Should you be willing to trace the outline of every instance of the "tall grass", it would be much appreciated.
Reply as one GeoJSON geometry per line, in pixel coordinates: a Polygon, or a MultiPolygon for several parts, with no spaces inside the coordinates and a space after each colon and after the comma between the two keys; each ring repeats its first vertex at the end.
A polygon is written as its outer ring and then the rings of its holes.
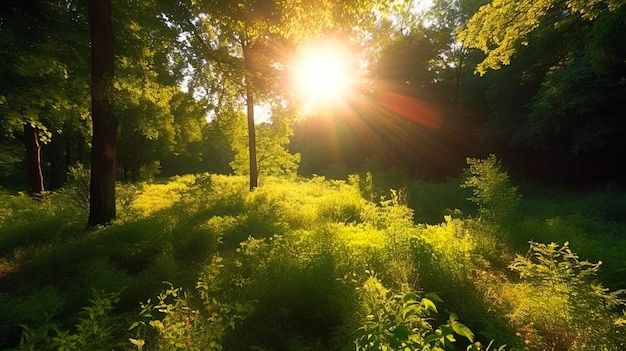
{"type": "Polygon", "coordinates": [[[191,175],[118,187],[120,218],[110,226],[85,231],[84,214],[68,197],[81,198],[71,187],[36,201],[25,195],[1,193],[0,212],[0,348],[56,350],[103,349],[181,350],[186,349],[219,350],[389,350],[450,348],[480,350],[507,344],[509,350],[620,350],[624,342],[621,295],[612,286],[622,287],[618,268],[625,258],[618,250],[604,249],[609,231],[615,248],[625,244],[619,215],[623,209],[619,189],[589,194],[564,204],[552,198],[521,197],[496,160],[472,160],[466,177],[439,184],[397,176],[384,180],[381,171],[352,176],[347,180],[265,178],[261,187],[250,193],[245,178],[207,174],[191,175]],[[523,274],[585,261],[572,252],[586,242],[584,258],[606,255],[609,262],[580,279],[566,271],[556,286],[537,275],[523,274]],[[606,278],[611,289],[600,288],[599,282],[606,278]],[[493,191],[516,196],[492,196],[493,191]],[[559,251],[569,239],[568,251],[559,251]],[[534,239],[527,257],[528,240],[534,239]]]}

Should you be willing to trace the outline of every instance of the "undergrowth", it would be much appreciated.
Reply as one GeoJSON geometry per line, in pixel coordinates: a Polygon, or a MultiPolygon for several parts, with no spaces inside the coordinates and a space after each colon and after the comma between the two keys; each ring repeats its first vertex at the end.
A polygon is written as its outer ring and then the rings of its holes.
{"type": "Polygon", "coordinates": [[[465,177],[438,184],[396,177],[389,181],[376,180],[380,172],[349,176],[349,180],[264,178],[262,187],[250,192],[244,177],[208,174],[190,175],[118,187],[118,220],[109,226],[85,231],[84,196],[74,185],[34,200],[23,194],[0,193],[0,349],[45,350],[366,350],[623,350],[625,324],[619,278],[600,284],[605,277],[616,277],[625,257],[616,250],[606,249],[610,274],[604,276],[599,266],[580,259],[573,249],[583,248],[586,257],[602,259],[607,234],[616,248],[626,245],[619,217],[621,201],[611,208],[602,199],[624,199],[617,190],[583,196],[569,213],[549,199],[523,198],[495,157],[469,161],[465,177]],[[406,186],[384,188],[403,180],[406,186]],[[589,216],[581,211],[589,204],[589,216]]]}

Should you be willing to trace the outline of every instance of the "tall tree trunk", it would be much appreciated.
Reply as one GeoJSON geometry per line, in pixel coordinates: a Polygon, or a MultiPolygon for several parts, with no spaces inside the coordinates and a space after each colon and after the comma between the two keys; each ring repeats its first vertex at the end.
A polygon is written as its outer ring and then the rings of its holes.
{"type": "Polygon", "coordinates": [[[248,126],[249,138],[249,146],[250,168],[250,190],[252,190],[258,186],[258,180],[257,159],[255,130],[254,111],[254,97],[250,87],[246,85],[247,111],[248,126]]]}
{"type": "Polygon", "coordinates": [[[250,180],[250,190],[252,190],[258,186],[258,177],[256,144],[254,113],[254,97],[251,80],[249,76],[251,74],[250,49],[245,43],[243,46],[244,61],[244,65],[248,74],[245,80],[247,111],[247,115],[249,138],[250,180]]]}
{"type": "Polygon", "coordinates": [[[25,123],[23,128],[25,137],[24,142],[26,149],[27,176],[29,188],[31,192],[36,194],[41,193],[45,190],[44,188],[43,175],[41,167],[41,148],[39,142],[36,128],[29,123],[25,123]]]}
{"type": "Polygon", "coordinates": [[[111,0],[89,0],[89,19],[91,38],[91,63],[92,74],[91,78],[92,122],[93,128],[91,160],[90,199],[90,210],[88,222],[88,226],[106,225],[116,218],[115,197],[116,167],[116,147],[118,122],[113,113],[109,96],[112,90],[113,68],[113,38],[111,20],[111,0]]]}

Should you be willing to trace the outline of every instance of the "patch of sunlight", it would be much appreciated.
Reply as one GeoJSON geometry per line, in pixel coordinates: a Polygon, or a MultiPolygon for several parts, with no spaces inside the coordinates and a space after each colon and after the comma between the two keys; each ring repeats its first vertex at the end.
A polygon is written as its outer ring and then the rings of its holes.
{"type": "Polygon", "coordinates": [[[157,212],[171,207],[180,200],[182,196],[190,187],[189,183],[184,181],[184,177],[179,180],[174,179],[166,184],[144,184],[138,195],[132,202],[131,209],[137,212],[140,217],[145,217],[157,212]]]}

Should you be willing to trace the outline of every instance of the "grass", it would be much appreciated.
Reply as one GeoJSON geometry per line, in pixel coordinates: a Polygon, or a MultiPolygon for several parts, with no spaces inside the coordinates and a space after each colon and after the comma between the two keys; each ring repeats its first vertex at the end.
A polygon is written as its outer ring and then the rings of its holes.
{"type": "Polygon", "coordinates": [[[146,183],[118,186],[119,220],[107,227],[85,230],[85,196],[69,187],[35,201],[25,194],[0,193],[0,316],[0,349],[25,349],[57,350],[66,342],[68,350],[90,349],[89,342],[106,340],[108,349],[142,349],[307,350],[400,349],[403,345],[416,349],[446,345],[446,330],[456,334],[456,349],[485,349],[491,340],[512,350],[622,350],[625,331],[617,326],[622,321],[619,288],[624,288],[626,194],[616,187],[584,193],[561,193],[546,198],[524,186],[512,220],[496,222],[481,217],[480,205],[467,200],[473,192],[460,186],[464,179],[452,179],[445,183],[431,183],[395,174],[386,180],[382,174],[363,173],[348,180],[263,178],[263,186],[249,193],[246,178],[205,174],[183,176],[146,183]],[[568,244],[583,260],[604,261],[597,273],[557,290],[525,279],[510,268],[517,255],[526,256],[529,242],[568,244]],[[590,309],[583,306],[591,300],[572,300],[562,291],[584,291],[598,281],[610,289],[597,291],[602,301],[616,300],[590,309]],[[551,328],[550,318],[572,318],[576,321],[592,321],[573,328],[551,328]],[[425,304],[427,293],[436,293],[442,301],[433,300],[437,309],[402,309],[425,304]],[[476,340],[449,318],[452,312],[475,333],[476,340]],[[563,308],[555,313],[554,303],[563,308]],[[107,330],[105,335],[92,330],[107,330]]]}

